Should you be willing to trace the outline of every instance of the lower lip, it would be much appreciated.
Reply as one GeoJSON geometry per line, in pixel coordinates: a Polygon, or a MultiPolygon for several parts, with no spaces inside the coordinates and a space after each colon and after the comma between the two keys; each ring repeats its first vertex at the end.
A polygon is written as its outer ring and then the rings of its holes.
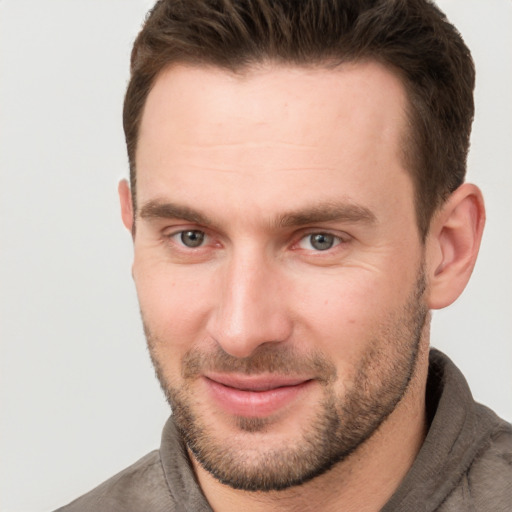
{"type": "Polygon", "coordinates": [[[306,381],[296,385],[280,387],[263,391],[252,391],[242,390],[224,385],[205,377],[205,381],[211,396],[218,405],[225,411],[234,415],[248,417],[265,417],[274,414],[291,403],[312,384],[312,381],[306,381]]]}

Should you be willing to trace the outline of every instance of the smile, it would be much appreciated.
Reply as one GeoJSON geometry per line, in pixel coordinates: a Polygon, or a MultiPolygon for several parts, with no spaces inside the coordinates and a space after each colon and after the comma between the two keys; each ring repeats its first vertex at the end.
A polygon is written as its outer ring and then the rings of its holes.
{"type": "Polygon", "coordinates": [[[275,376],[262,377],[258,376],[237,376],[225,374],[204,376],[204,380],[210,396],[216,405],[229,414],[247,417],[265,417],[274,414],[294,401],[310,387],[314,381],[310,379],[275,376]]]}

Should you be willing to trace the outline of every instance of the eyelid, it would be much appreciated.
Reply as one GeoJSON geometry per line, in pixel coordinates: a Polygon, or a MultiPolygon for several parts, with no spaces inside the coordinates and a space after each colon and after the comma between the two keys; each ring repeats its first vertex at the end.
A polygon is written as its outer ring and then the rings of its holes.
{"type": "Polygon", "coordinates": [[[181,249],[186,250],[199,250],[203,248],[208,245],[212,238],[205,229],[199,226],[191,226],[181,225],[179,226],[174,226],[165,228],[162,232],[162,236],[166,241],[170,241],[174,244],[181,249]],[[204,240],[202,244],[196,247],[189,247],[182,242],[179,237],[184,233],[190,231],[196,231],[204,234],[204,240]]]}
{"type": "MultiPolygon", "coordinates": [[[[321,254],[330,252],[341,245],[349,242],[352,238],[349,234],[330,229],[314,228],[307,228],[299,232],[294,238],[295,240],[292,244],[292,249],[302,249],[321,254]],[[336,239],[333,247],[324,250],[320,250],[312,248],[308,249],[304,249],[299,246],[302,241],[316,234],[322,234],[331,236],[336,239]]],[[[189,251],[198,251],[212,245],[212,241],[216,238],[210,234],[208,229],[197,225],[180,225],[178,226],[169,226],[162,230],[162,235],[163,239],[171,241],[179,248],[189,251]],[[178,237],[183,233],[189,231],[197,231],[204,234],[204,243],[196,247],[190,247],[184,244],[178,237]]],[[[213,245],[222,245],[219,241],[213,245]]]]}
{"type": "Polygon", "coordinates": [[[312,228],[308,228],[307,230],[300,233],[293,245],[295,248],[309,251],[320,254],[323,253],[328,253],[334,250],[341,245],[349,242],[351,238],[347,233],[334,231],[335,230],[312,228]],[[332,236],[336,241],[332,247],[328,249],[322,250],[315,249],[313,248],[307,249],[300,247],[301,242],[310,237],[317,234],[332,236]]]}
{"type": "Polygon", "coordinates": [[[203,231],[195,229],[194,230],[190,229],[186,229],[176,233],[171,236],[174,240],[177,240],[179,245],[187,249],[199,249],[205,246],[208,242],[210,237],[203,231]],[[190,233],[193,232],[203,234],[202,239],[200,244],[196,246],[189,246],[184,243],[182,239],[185,233],[190,233]]]}

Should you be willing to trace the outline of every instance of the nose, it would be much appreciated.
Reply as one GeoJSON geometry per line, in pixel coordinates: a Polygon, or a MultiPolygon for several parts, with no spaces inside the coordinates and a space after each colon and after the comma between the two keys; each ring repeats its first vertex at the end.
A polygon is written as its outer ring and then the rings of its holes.
{"type": "Polygon", "coordinates": [[[254,255],[240,256],[231,259],[217,276],[220,282],[218,283],[219,299],[208,320],[208,333],[227,353],[239,358],[249,357],[261,344],[284,342],[289,338],[292,330],[292,322],[287,307],[285,288],[279,268],[279,264],[254,255]]]}

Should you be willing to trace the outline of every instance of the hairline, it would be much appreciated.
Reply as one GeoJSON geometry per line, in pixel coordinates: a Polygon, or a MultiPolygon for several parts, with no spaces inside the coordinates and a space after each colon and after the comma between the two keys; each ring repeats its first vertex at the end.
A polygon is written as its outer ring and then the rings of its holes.
{"type": "Polygon", "coordinates": [[[430,225],[430,221],[440,205],[432,209],[428,218],[422,218],[424,214],[422,206],[419,173],[419,168],[422,164],[418,149],[419,124],[421,118],[413,85],[401,69],[384,58],[371,54],[356,56],[348,54],[342,57],[327,57],[296,62],[292,59],[279,58],[265,55],[232,65],[217,62],[207,58],[181,58],[172,60],[163,66],[152,78],[151,84],[147,89],[143,104],[139,111],[136,122],[136,136],[133,151],[133,165],[130,161],[130,189],[133,208],[133,230],[135,234],[135,227],[137,204],[136,183],[136,158],[138,145],[140,137],[140,129],[149,96],[159,78],[174,67],[179,66],[185,66],[190,68],[219,70],[241,76],[246,75],[255,70],[270,65],[300,69],[319,69],[334,70],[344,64],[351,63],[355,64],[372,62],[382,65],[399,80],[405,93],[405,107],[403,111],[404,128],[401,137],[401,162],[413,184],[413,200],[417,227],[422,243],[426,240],[430,225]]]}

